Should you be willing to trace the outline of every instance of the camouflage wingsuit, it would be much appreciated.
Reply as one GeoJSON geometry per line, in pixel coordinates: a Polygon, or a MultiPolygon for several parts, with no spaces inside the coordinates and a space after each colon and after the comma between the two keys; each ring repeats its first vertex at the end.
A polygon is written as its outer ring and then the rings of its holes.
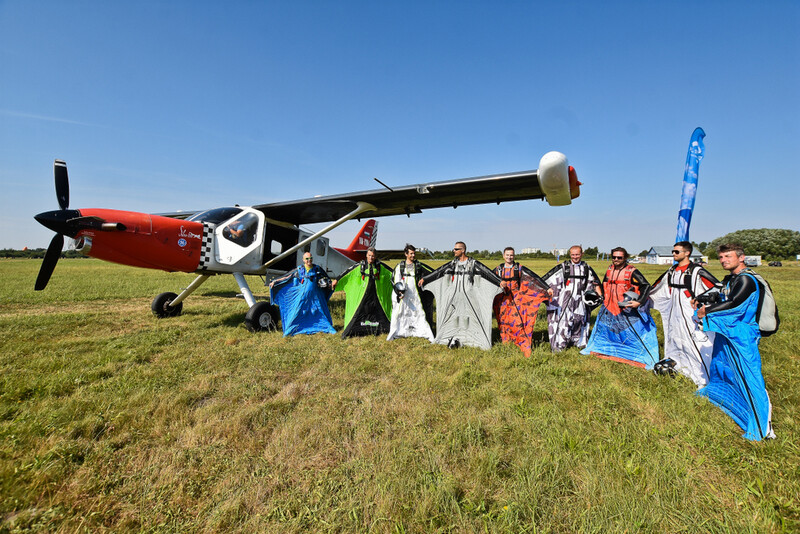
{"type": "Polygon", "coordinates": [[[589,289],[594,289],[595,285],[600,285],[600,279],[593,269],[584,261],[577,263],[567,261],[557,265],[546,274],[543,278],[553,291],[547,307],[548,331],[552,352],[560,352],[571,346],[582,348],[586,346],[589,334],[589,319],[591,312],[582,300],[583,294],[589,289]]]}
{"type": "Polygon", "coordinates": [[[502,264],[497,267],[494,272],[500,279],[508,284],[500,295],[494,298],[493,307],[499,329],[502,343],[510,342],[518,345],[526,357],[530,357],[532,348],[532,336],[540,304],[548,299],[547,286],[543,279],[526,267],[516,263],[510,268],[502,264]]]}

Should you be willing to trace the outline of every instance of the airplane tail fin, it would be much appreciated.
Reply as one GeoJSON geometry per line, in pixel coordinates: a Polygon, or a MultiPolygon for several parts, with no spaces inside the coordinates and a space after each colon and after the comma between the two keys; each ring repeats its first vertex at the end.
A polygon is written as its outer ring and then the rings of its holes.
{"type": "Polygon", "coordinates": [[[375,247],[377,243],[378,222],[373,219],[368,219],[359,232],[347,248],[346,251],[351,252],[360,252],[364,253],[370,247],[375,247]]]}

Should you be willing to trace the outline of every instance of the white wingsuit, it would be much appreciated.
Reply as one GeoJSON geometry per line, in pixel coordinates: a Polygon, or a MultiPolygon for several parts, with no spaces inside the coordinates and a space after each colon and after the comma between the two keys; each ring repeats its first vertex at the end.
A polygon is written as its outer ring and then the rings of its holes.
{"type": "Polygon", "coordinates": [[[426,318],[426,312],[422,297],[422,291],[418,287],[418,280],[433,271],[430,267],[417,261],[411,264],[401,261],[393,270],[393,285],[402,282],[406,290],[400,295],[394,294],[392,298],[392,313],[390,329],[387,340],[405,337],[421,337],[433,342],[434,336],[431,327],[426,318]]]}
{"type": "Polygon", "coordinates": [[[649,296],[654,306],[661,315],[664,332],[665,358],[672,358],[676,363],[676,370],[689,378],[701,389],[708,383],[708,374],[715,334],[711,332],[704,332],[694,318],[695,312],[690,303],[691,299],[719,284],[716,278],[698,264],[691,263],[684,267],[673,266],[660,277],[652,286],[649,296]]]}

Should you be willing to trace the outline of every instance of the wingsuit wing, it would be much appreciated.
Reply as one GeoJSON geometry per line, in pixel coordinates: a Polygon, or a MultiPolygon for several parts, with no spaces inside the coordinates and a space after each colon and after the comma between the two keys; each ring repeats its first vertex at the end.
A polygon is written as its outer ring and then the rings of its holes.
{"type": "Polygon", "coordinates": [[[378,261],[380,271],[380,275],[376,283],[379,301],[388,319],[391,319],[392,305],[391,299],[393,294],[392,271],[387,265],[382,262],[378,261]]]}
{"type": "Polygon", "coordinates": [[[296,270],[294,275],[286,277],[276,282],[270,290],[270,301],[279,307],[284,336],[290,336],[298,334],[329,333],[335,333],[327,303],[332,291],[328,288],[323,289],[318,286],[313,279],[298,277],[296,270]]]}
{"type": "Polygon", "coordinates": [[[361,263],[356,263],[343,272],[336,283],[335,291],[344,291],[346,294],[344,325],[348,325],[352,319],[366,291],[366,284],[362,283],[361,276],[361,263]]]}
{"type": "Polygon", "coordinates": [[[659,349],[655,324],[649,312],[650,302],[632,311],[626,309],[617,314],[613,314],[605,305],[601,307],[587,346],[580,353],[586,355],[590,354],[650,370],[659,360],[659,349]]]}
{"type": "Polygon", "coordinates": [[[432,271],[431,267],[417,262],[413,274],[409,273],[403,269],[404,264],[400,263],[394,268],[392,281],[396,283],[403,282],[407,285],[405,292],[395,295],[392,299],[392,311],[390,331],[387,340],[402,337],[421,337],[433,342],[434,338],[431,327],[432,312],[431,307],[433,297],[430,292],[422,290],[417,286],[417,281],[432,271]]]}
{"type": "MultiPolygon", "coordinates": [[[[345,333],[349,330],[350,324],[360,309],[369,315],[362,307],[364,299],[367,295],[369,284],[369,278],[362,273],[362,263],[357,263],[346,270],[338,280],[335,291],[344,291],[347,295],[345,307],[345,333]]],[[[378,274],[375,280],[375,291],[380,308],[387,321],[391,318],[392,272],[383,262],[376,262],[374,267],[378,274]]]]}
{"type": "Polygon", "coordinates": [[[758,344],[760,336],[755,318],[756,303],[758,299],[758,290],[737,307],[707,314],[704,319],[705,329],[716,333],[708,383],[705,387],[697,391],[697,395],[705,396],[726,413],[744,430],[745,439],[758,441],[762,439],[775,437],[771,422],[771,405],[764,381],[758,344]]]}
{"type": "MultiPolygon", "coordinates": [[[[494,303],[494,311],[497,319],[501,340],[505,342],[512,342],[518,346],[526,357],[531,356],[532,346],[532,336],[540,304],[547,299],[547,285],[539,276],[525,266],[519,266],[519,284],[513,284],[495,298],[494,303]]],[[[500,272],[502,265],[497,268],[495,272],[500,272]]]]}
{"type": "Polygon", "coordinates": [[[448,344],[457,339],[462,345],[474,346],[487,350],[491,347],[492,305],[495,296],[501,292],[499,279],[490,269],[479,262],[470,259],[471,265],[466,272],[457,273],[452,262],[444,265],[425,278],[425,289],[433,293],[437,303],[437,332],[435,343],[448,344]]]}
{"type": "Polygon", "coordinates": [[[527,267],[521,265],[520,272],[522,277],[528,281],[528,285],[533,289],[538,292],[546,293],[549,288],[549,286],[545,280],[527,267]]]}
{"type": "MultiPolygon", "coordinates": [[[[422,304],[426,320],[431,327],[432,328],[434,324],[433,315],[433,310],[434,296],[430,291],[420,288],[417,285],[414,290],[417,291],[419,298],[422,304]]],[[[418,276],[419,280],[430,274],[435,270],[426,264],[420,262],[419,264],[421,272],[418,276]]]]}
{"type": "Polygon", "coordinates": [[[418,264],[421,269],[423,274],[419,277],[421,278],[425,276],[426,276],[434,271],[434,269],[425,263],[419,262],[418,264]]]}
{"type": "Polygon", "coordinates": [[[662,316],[662,323],[666,320],[664,315],[668,314],[672,306],[671,299],[671,290],[669,280],[674,270],[670,268],[658,277],[652,286],[648,296],[653,301],[653,306],[662,316]]]}
{"type": "Polygon", "coordinates": [[[474,272],[475,276],[479,276],[484,279],[488,281],[490,284],[495,285],[499,290],[500,284],[500,278],[489,268],[483,264],[475,260],[474,272]]]}
{"type": "Polygon", "coordinates": [[[696,295],[696,287],[681,287],[690,278],[694,278],[691,272],[677,271],[673,266],[660,276],[652,286],[649,295],[655,309],[660,313],[664,337],[664,358],[672,359],[675,363],[675,369],[692,380],[699,387],[705,386],[708,381],[708,369],[710,364],[714,333],[703,332],[694,320],[694,310],[691,305],[691,296],[687,294],[691,289],[691,295],[696,295]]]}

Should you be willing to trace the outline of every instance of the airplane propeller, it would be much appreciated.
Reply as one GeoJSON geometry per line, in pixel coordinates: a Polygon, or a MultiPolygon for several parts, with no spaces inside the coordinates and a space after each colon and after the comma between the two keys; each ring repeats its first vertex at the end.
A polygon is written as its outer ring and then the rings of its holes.
{"type": "Polygon", "coordinates": [[[67,220],[74,217],[70,216],[77,213],[78,217],[80,212],[68,210],[69,204],[69,183],[66,163],[61,160],[54,160],[54,175],[56,195],[60,210],[41,213],[34,217],[39,223],[57,232],[51,241],[49,245],[38,274],[34,289],[38,291],[43,290],[47,285],[57,263],[64,245],[64,234],[67,230],[65,224],[67,220]]]}
{"type": "Polygon", "coordinates": [[[56,232],[48,248],[38,274],[34,289],[38,291],[44,289],[47,285],[60,256],[64,243],[64,236],[75,238],[80,230],[113,231],[124,231],[127,227],[121,222],[108,222],[97,216],[82,216],[79,210],[69,210],[69,183],[67,167],[65,162],[61,160],[54,160],[54,175],[56,195],[60,210],[45,212],[39,214],[34,217],[40,224],[56,232]]]}
{"type": "Polygon", "coordinates": [[[68,209],[69,203],[69,183],[66,163],[61,160],[55,160],[54,165],[54,173],[56,194],[59,206],[63,210],[68,209]]]}
{"type": "Polygon", "coordinates": [[[43,290],[46,286],[51,276],[63,249],[64,239],[61,234],[56,234],[51,241],[46,253],[36,280],[34,289],[37,291],[43,290]]]}

